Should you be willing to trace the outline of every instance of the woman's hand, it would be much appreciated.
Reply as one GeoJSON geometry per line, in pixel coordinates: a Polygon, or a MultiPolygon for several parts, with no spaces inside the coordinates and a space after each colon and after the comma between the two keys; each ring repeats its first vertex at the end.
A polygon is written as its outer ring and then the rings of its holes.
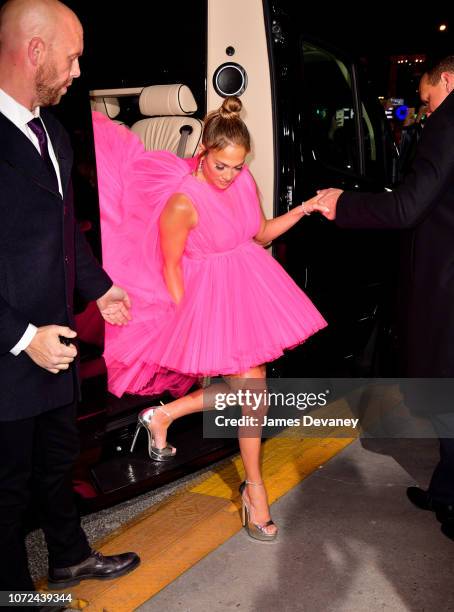
{"type": "Polygon", "coordinates": [[[318,212],[322,214],[329,213],[329,208],[325,205],[319,203],[319,200],[322,196],[317,195],[291,210],[290,212],[300,217],[307,215],[309,215],[313,212],[318,212]]]}
{"type": "Polygon", "coordinates": [[[288,212],[272,219],[267,220],[262,214],[261,226],[259,232],[254,236],[255,241],[263,246],[267,245],[273,240],[287,231],[297,223],[304,215],[308,215],[314,212],[319,212],[322,214],[327,215],[330,209],[325,205],[320,204],[318,200],[323,196],[317,195],[298,206],[292,209],[288,212]]]}

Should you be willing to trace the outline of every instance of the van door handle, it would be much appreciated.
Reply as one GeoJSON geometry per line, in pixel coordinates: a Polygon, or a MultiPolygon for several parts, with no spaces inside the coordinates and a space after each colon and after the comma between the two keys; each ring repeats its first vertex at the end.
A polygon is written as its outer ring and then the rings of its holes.
{"type": "Polygon", "coordinates": [[[293,203],[293,187],[290,185],[288,185],[286,191],[285,198],[286,202],[287,212],[290,211],[291,204],[293,203]]]}

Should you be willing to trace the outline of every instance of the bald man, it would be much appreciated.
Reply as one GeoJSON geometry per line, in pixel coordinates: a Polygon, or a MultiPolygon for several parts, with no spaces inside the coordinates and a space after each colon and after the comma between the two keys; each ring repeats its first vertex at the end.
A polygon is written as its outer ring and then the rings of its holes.
{"type": "Polygon", "coordinates": [[[57,104],[80,73],[79,58],[83,50],[83,31],[77,16],[58,0],[8,0],[0,11],[0,419],[0,591],[33,590],[23,538],[23,517],[33,491],[49,551],[49,588],[62,588],[73,585],[86,578],[112,578],[127,573],[140,563],[134,552],[105,557],[91,549],[81,528],[71,486],[71,471],[78,452],[75,403],[78,397],[78,382],[73,307],[73,295],[75,288],[86,300],[95,300],[105,320],[113,324],[126,324],[129,318],[129,298],[121,288],[115,286],[93,257],[74,220],[71,181],[72,152],[67,134],[46,107],[57,104]]]}

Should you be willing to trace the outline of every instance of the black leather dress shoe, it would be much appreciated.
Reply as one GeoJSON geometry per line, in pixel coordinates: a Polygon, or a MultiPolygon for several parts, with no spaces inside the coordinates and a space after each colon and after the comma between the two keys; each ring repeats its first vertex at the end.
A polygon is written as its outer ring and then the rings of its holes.
{"type": "Polygon", "coordinates": [[[428,492],[418,487],[408,487],[406,492],[408,498],[412,503],[414,505],[420,509],[432,511],[435,511],[433,504],[432,499],[428,492]]]}
{"type": "Polygon", "coordinates": [[[431,511],[436,513],[437,519],[442,522],[446,520],[454,519],[454,505],[452,505],[440,502],[433,499],[429,492],[417,487],[409,487],[407,490],[407,497],[414,505],[420,509],[431,511]]]}
{"type": "Polygon", "coordinates": [[[441,528],[442,533],[447,537],[452,540],[454,540],[454,520],[449,520],[447,521],[442,523],[441,528]]]}
{"type": "Polygon", "coordinates": [[[48,589],[61,589],[76,585],[82,580],[87,579],[113,579],[119,577],[128,573],[137,567],[140,563],[140,558],[136,553],[129,552],[111,556],[104,556],[99,552],[93,551],[91,555],[86,559],[78,564],[63,568],[49,568],[48,585],[48,589]]]}

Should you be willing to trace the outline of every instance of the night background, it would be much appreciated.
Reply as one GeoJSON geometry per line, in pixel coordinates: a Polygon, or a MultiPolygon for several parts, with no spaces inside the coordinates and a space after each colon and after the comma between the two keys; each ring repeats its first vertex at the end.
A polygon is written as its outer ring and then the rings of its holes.
{"type": "MultiPolygon", "coordinates": [[[[339,4],[332,8],[311,9],[311,15],[306,18],[310,24],[308,30],[346,50],[354,56],[359,57],[376,94],[385,98],[394,97],[404,98],[407,105],[413,106],[419,103],[417,92],[420,77],[424,71],[425,66],[445,56],[454,54],[453,28],[454,24],[454,11],[447,4],[435,3],[418,8],[416,4],[410,5],[403,8],[393,3],[382,3],[373,7],[362,2],[356,6],[339,4]],[[439,29],[442,24],[446,26],[445,31],[439,29]],[[416,58],[424,60],[416,62],[416,58]]],[[[307,4],[297,2],[293,4],[301,4],[301,18],[304,22],[304,8],[307,4]]]]}
{"type": "MultiPolygon", "coordinates": [[[[309,4],[298,0],[288,0],[288,5],[301,21],[302,29],[360,58],[374,89],[379,96],[405,98],[405,104],[414,105],[418,102],[417,90],[419,79],[424,70],[424,59],[429,62],[454,53],[453,31],[454,21],[454,12],[447,4],[435,3],[418,9],[416,5],[402,7],[398,5],[383,3],[374,6],[363,3],[340,3],[334,6],[309,4]],[[438,29],[443,24],[447,27],[443,32],[438,29]],[[416,63],[415,58],[423,61],[416,63]]],[[[81,67],[94,61],[104,66],[107,75],[114,65],[120,75],[124,68],[133,81],[137,67],[127,61],[126,56],[130,58],[136,47],[142,62],[144,41],[156,48],[156,38],[169,37],[183,45],[188,43],[193,46],[199,44],[191,36],[191,31],[200,29],[199,22],[202,18],[204,1],[193,0],[189,3],[179,0],[172,4],[172,11],[182,11],[188,17],[184,21],[184,28],[180,33],[178,23],[172,23],[168,29],[158,18],[154,23],[153,3],[131,2],[112,12],[112,4],[103,0],[90,3],[85,0],[71,0],[66,3],[77,12],[84,25],[86,47],[81,67]],[[121,31],[122,39],[118,38],[117,31],[121,31]]],[[[150,70],[160,62],[166,62],[165,58],[149,57],[150,70]]],[[[184,64],[186,55],[182,52],[179,60],[184,64]]]]}

